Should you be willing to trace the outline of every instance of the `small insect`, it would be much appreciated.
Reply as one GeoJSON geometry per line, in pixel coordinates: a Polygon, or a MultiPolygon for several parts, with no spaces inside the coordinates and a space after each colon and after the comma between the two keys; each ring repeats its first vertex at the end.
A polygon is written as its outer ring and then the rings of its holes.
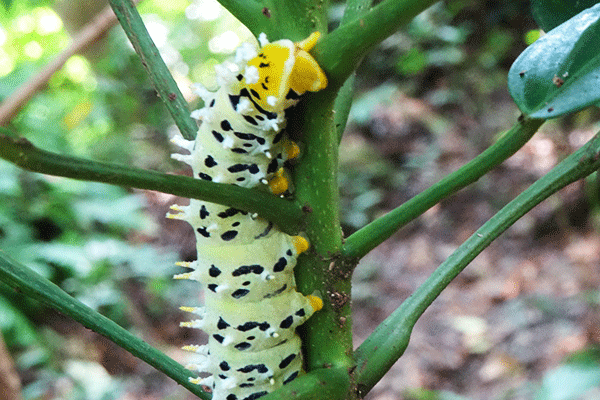
{"type": "MultiPolygon", "coordinates": [[[[259,216],[232,207],[191,199],[188,206],[173,205],[167,217],[187,221],[194,229],[197,242],[197,261],[177,263],[191,270],[174,277],[199,281],[205,286],[204,307],[182,307],[182,310],[197,314],[198,319],[182,323],[183,327],[200,328],[209,334],[208,345],[190,345],[183,348],[199,354],[199,360],[191,369],[212,374],[206,378],[196,378],[191,381],[212,388],[213,400],[255,400],[295,379],[302,371],[301,342],[294,329],[322,307],[322,299],[313,295],[305,296],[297,291],[293,270],[299,255],[309,247],[308,241],[303,236],[290,236],[259,216]]],[[[204,101],[205,107],[193,112],[192,116],[202,121],[196,140],[188,141],[177,135],[172,141],[190,154],[174,154],[173,158],[191,165],[195,178],[251,188],[267,185],[273,193],[280,194],[289,190],[289,183],[283,168],[284,161],[299,156],[299,147],[287,138],[285,110],[295,105],[305,92],[323,90],[327,84],[327,78],[315,60],[308,52],[317,42],[320,33],[316,32],[297,44],[287,39],[269,43],[263,33],[259,37],[261,46],[258,50],[247,42],[238,48],[233,62],[228,62],[215,68],[220,87],[215,93],[199,86],[197,91],[204,101]]]]}

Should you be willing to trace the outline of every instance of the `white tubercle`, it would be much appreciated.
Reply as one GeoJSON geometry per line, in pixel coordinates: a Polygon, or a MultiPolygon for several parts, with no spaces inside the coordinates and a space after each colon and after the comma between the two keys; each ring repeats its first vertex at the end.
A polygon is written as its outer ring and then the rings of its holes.
{"type": "Polygon", "coordinates": [[[193,93],[197,94],[205,103],[209,103],[214,97],[214,93],[208,90],[206,87],[199,83],[196,83],[192,85],[192,89],[193,93]]]}
{"type": "MultiPolygon", "coordinates": [[[[182,347],[183,350],[193,352],[201,355],[204,356],[208,356],[208,351],[207,346],[203,345],[187,345],[182,347]]],[[[205,362],[204,361],[204,357],[201,359],[201,363],[205,362]]]]}
{"type": "Polygon", "coordinates": [[[229,86],[233,83],[237,83],[236,77],[239,73],[239,67],[237,64],[227,61],[220,64],[215,65],[215,70],[217,78],[217,84],[222,87],[225,86],[229,86]]]}
{"type": "Polygon", "coordinates": [[[234,143],[234,139],[230,136],[226,136],[222,143],[223,148],[225,149],[229,149],[233,147],[234,143]]]}
{"type": "Polygon", "coordinates": [[[188,217],[187,212],[189,208],[189,206],[182,206],[175,204],[174,204],[170,206],[170,209],[176,212],[176,214],[166,213],[166,217],[170,219],[177,219],[187,221],[188,217]]]}
{"type": "Polygon", "coordinates": [[[205,326],[204,320],[200,319],[196,319],[196,320],[182,322],[180,323],[180,327],[193,328],[199,329],[203,329],[205,326]]]}
{"type": "Polygon", "coordinates": [[[217,293],[222,292],[228,289],[229,289],[229,285],[223,284],[224,285],[219,285],[214,288],[214,292],[217,293]]]}
{"type": "Polygon", "coordinates": [[[235,56],[234,62],[239,65],[245,65],[250,60],[256,57],[258,53],[255,47],[251,43],[245,42],[237,48],[235,56]]]}
{"type": "Polygon", "coordinates": [[[279,123],[283,120],[280,118],[276,119],[264,119],[266,120],[260,122],[260,124],[261,128],[267,131],[269,130],[278,131],[279,131],[279,123]]]}
{"type": "Polygon", "coordinates": [[[193,307],[183,306],[179,308],[179,309],[183,311],[193,313],[200,316],[202,318],[204,318],[206,314],[206,310],[205,307],[193,307]]]}
{"type": "Polygon", "coordinates": [[[238,384],[238,380],[231,377],[220,381],[222,382],[221,383],[221,386],[225,389],[229,390],[235,388],[238,384]]]}
{"type": "Polygon", "coordinates": [[[261,274],[261,278],[265,281],[268,281],[274,279],[275,277],[271,274],[265,271],[261,274]]]}
{"type": "Polygon", "coordinates": [[[233,338],[227,334],[221,343],[223,346],[227,346],[233,342],[233,338]]]}
{"type": "Polygon", "coordinates": [[[175,263],[175,265],[180,266],[186,268],[194,269],[193,268],[193,262],[183,261],[179,261],[175,263]]]}
{"type": "Polygon", "coordinates": [[[170,141],[177,146],[191,152],[194,148],[194,141],[187,140],[179,133],[178,133],[172,137],[170,141]]]}
{"type": "Polygon", "coordinates": [[[252,103],[249,99],[245,98],[242,98],[238,104],[236,108],[236,112],[243,115],[247,115],[252,113],[255,111],[252,103]]]}
{"type": "Polygon", "coordinates": [[[208,123],[211,121],[212,113],[211,109],[208,107],[203,107],[203,108],[195,110],[190,113],[190,116],[195,119],[201,121],[208,123]]]}
{"type": "Polygon", "coordinates": [[[174,275],[173,278],[173,279],[177,280],[181,280],[185,279],[192,280],[192,272],[186,272],[188,273],[183,273],[174,275]]]}
{"type": "Polygon", "coordinates": [[[192,166],[193,158],[191,155],[185,155],[178,153],[173,153],[170,157],[176,160],[187,164],[191,166],[192,166]]]}
{"type": "Polygon", "coordinates": [[[244,77],[247,84],[254,84],[258,82],[259,80],[259,74],[258,69],[254,66],[249,66],[245,68],[244,77]]]}
{"type": "Polygon", "coordinates": [[[259,34],[258,40],[261,46],[262,47],[263,47],[268,44],[269,44],[269,42],[267,38],[266,33],[263,32],[259,34]]]}
{"type": "Polygon", "coordinates": [[[211,374],[211,376],[203,378],[189,378],[189,382],[199,385],[207,386],[211,388],[214,382],[214,378],[211,374]]]}

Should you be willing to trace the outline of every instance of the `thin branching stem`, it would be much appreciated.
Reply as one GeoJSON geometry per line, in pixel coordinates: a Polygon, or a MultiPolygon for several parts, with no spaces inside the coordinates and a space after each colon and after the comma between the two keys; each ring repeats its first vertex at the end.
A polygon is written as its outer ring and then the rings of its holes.
{"type": "Polygon", "coordinates": [[[159,53],[158,49],[150,37],[134,4],[129,0],[108,0],[120,23],[140,58],[153,83],[158,94],[167,108],[184,138],[192,141],[195,137],[198,129],[195,121],[191,118],[187,103],[159,53]]]}
{"type": "MultiPolygon", "coordinates": [[[[339,140],[341,140],[346,126],[352,103],[354,90],[354,86],[356,75],[354,71],[346,80],[339,90],[339,91],[334,104],[334,125],[338,133],[339,140]]],[[[368,10],[372,3],[372,0],[347,0],[346,7],[339,25],[344,25],[355,19],[356,19],[365,14],[368,10]]]]}
{"type": "MultiPolygon", "coordinates": [[[[436,2],[436,0],[385,0],[358,17],[352,19],[335,30],[318,43],[314,51],[315,57],[328,76],[333,86],[341,86],[345,81],[355,70],[362,58],[375,46],[411,20],[417,15],[436,2]]],[[[365,9],[358,8],[359,12],[365,9]]]]}
{"type": "Polygon", "coordinates": [[[492,169],[499,165],[523,146],[532,136],[542,124],[543,120],[533,120],[524,118],[520,120],[495,143],[474,159],[456,171],[450,174],[429,188],[387,214],[375,220],[348,237],[343,248],[342,255],[347,258],[354,259],[361,258],[388,238],[399,229],[448,196],[476,181],[492,169]]]}
{"type": "Polygon", "coordinates": [[[106,337],[135,356],[146,362],[170,377],[202,399],[207,400],[212,397],[202,390],[200,386],[189,382],[189,378],[195,377],[193,373],[185,368],[177,362],[132,334],[114,322],[90,308],[68,294],[51,282],[35,272],[13,260],[0,250],[0,280],[8,285],[74,319],[90,329],[106,337]]]}
{"type": "Polygon", "coordinates": [[[565,186],[589,175],[600,168],[600,134],[598,134],[584,146],[569,156],[547,174],[534,183],[490,219],[467,240],[445,261],[440,265],[428,279],[365,340],[355,352],[357,363],[357,382],[360,393],[366,393],[375,385],[403,353],[408,344],[413,326],[426,309],[460,272],[498,236],[535,206],[565,186]]]}
{"type": "Polygon", "coordinates": [[[185,197],[189,197],[226,205],[247,211],[256,213],[280,226],[282,230],[295,233],[300,225],[303,213],[297,205],[273,195],[269,192],[249,189],[233,185],[225,185],[187,177],[172,175],[109,163],[93,161],[49,152],[36,148],[26,139],[15,139],[0,133],[0,157],[30,171],[82,180],[106,183],[116,185],[163,192],[185,197]]]}

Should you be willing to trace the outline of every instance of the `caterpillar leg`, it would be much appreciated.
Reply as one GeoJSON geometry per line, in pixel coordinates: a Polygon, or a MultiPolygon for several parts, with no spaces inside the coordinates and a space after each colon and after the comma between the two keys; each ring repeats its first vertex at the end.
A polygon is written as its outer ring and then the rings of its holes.
{"type": "Polygon", "coordinates": [[[292,241],[298,255],[306,251],[309,247],[309,242],[302,236],[292,236],[292,241]]]}
{"type": "MultiPolygon", "coordinates": [[[[271,190],[273,194],[279,195],[284,193],[290,188],[289,179],[285,175],[286,171],[282,168],[280,168],[271,179],[268,183],[271,190]]],[[[296,143],[292,141],[288,141],[285,145],[285,152],[288,160],[298,157],[300,153],[300,148],[296,143]]]]}
{"type": "Polygon", "coordinates": [[[268,182],[269,187],[274,194],[279,195],[284,193],[288,190],[289,186],[289,181],[285,175],[285,172],[283,168],[280,168],[276,173],[274,177],[268,182]]]}
{"type": "Polygon", "coordinates": [[[320,297],[313,295],[308,295],[306,297],[310,303],[311,307],[313,308],[314,312],[321,310],[323,307],[323,301],[320,297]]]}
{"type": "Polygon", "coordinates": [[[297,157],[300,153],[300,149],[298,145],[294,142],[293,141],[289,141],[289,143],[286,143],[286,151],[287,159],[293,159],[297,157]]]}

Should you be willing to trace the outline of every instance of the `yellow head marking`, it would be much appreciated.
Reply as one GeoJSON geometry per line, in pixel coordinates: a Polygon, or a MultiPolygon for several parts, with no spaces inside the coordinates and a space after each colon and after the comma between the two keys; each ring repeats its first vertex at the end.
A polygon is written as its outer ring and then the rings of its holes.
{"type": "Polygon", "coordinates": [[[270,43],[262,47],[258,56],[248,62],[248,68],[255,68],[258,72],[258,80],[244,83],[252,95],[254,100],[264,109],[270,111],[280,111],[295,104],[298,97],[307,91],[317,91],[326,87],[327,79],[324,73],[308,51],[313,48],[320,36],[320,32],[315,32],[306,39],[298,43],[294,43],[286,39],[270,43]],[[288,98],[291,90],[295,92],[295,96],[288,98]]]}

